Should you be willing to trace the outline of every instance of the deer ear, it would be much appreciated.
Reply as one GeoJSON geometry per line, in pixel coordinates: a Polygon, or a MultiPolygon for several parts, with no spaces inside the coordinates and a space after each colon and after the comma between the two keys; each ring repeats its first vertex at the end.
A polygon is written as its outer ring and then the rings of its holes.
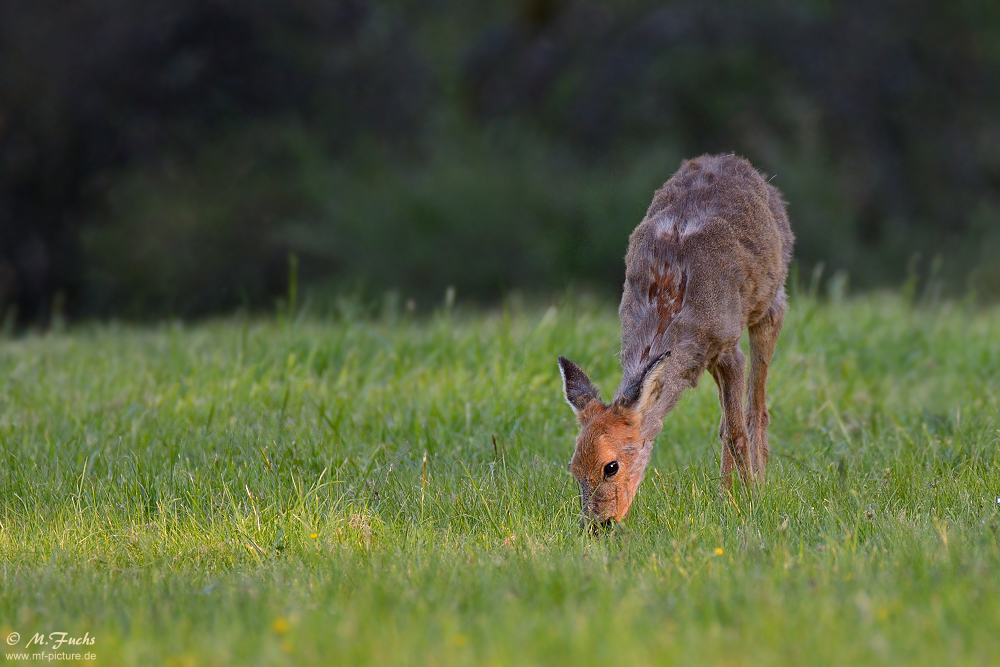
{"type": "Polygon", "coordinates": [[[670,356],[668,351],[651,364],[643,377],[641,388],[635,408],[638,412],[643,413],[649,412],[655,405],[659,398],[663,388],[663,381],[667,366],[667,358],[670,356]]]}
{"type": "Polygon", "coordinates": [[[669,350],[655,359],[649,362],[643,372],[636,376],[626,385],[618,390],[614,403],[623,407],[639,411],[640,400],[645,396],[647,400],[651,399],[654,405],[662,387],[658,388],[652,385],[647,387],[646,380],[656,378],[654,371],[659,367],[661,375],[665,368],[664,360],[671,355],[669,350]]]}
{"type": "Polygon", "coordinates": [[[595,401],[600,401],[599,392],[585,372],[572,362],[561,356],[558,359],[559,367],[563,382],[563,389],[566,400],[578,417],[588,405],[595,401]]]}
{"type": "Polygon", "coordinates": [[[640,418],[641,422],[641,430],[644,434],[657,431],[662,427],[663,413],[656,407],[663,391],[668,368],[670,352],[666,352],[650,364],[642,379],[637,398],[634,403],[633,409],[640,418]],[[659,425],[657,421],[657,415],[659,415],[659,425]]]}

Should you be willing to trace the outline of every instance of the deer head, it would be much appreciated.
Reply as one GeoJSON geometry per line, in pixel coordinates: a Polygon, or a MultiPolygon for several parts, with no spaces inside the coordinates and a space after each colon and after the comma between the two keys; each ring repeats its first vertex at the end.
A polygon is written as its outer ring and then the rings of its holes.
{"type": "Polygon", "coordinates": [[[597,389],[583,370],[565,358],[558,357],[565,398],[575,413],[580,429],[570,467],[571,472],[579,484],[584,521],[594,524],[605,524],[623,519],[628,511],[650,460],[654,438],[661,428],[664,411],[657,404],[663,389],[667,352],[651,362],[644,373],[629,387],[625,387],[611,404],[602,403],[597,389]]]}

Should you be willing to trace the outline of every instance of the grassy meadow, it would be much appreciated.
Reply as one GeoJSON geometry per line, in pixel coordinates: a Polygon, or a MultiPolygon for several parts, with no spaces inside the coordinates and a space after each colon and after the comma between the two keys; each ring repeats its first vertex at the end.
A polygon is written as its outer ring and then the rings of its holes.
{"type": "Polygon", "coordinates": [[[90,325],[0,340],[0,630],[8,664],[29,663],[14,654],[56,649],[25,645],[37,633],[93,638],[94,644],[57,650],[94,654],[96,665],[511,664],[990,664],[1000,655],[1000,311],[951,303],[914,305],[902,297],[886,294],[846,299],[794,296],[770,381],[772,459],[767,482],[757,495],[719,493],[716,389],[707,374],[667,419],[646,480],[626,522],[600,538],[580,534],[578,489],[566,470],[576,426],[561,394],[555,356],[562,353],[585,367],[609,396],[616,383],[619,327],[614,305],[579,300],[477,313],[444,309],[417,319],[390,307],[379,317],[358,315],[349,303],[327,316],[222,319],[195,325],[90,325]]]}

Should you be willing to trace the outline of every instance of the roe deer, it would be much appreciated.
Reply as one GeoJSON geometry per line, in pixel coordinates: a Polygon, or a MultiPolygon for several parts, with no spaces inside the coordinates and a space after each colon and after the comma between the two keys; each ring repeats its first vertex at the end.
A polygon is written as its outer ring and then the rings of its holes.
{"type": "Polygon", "coordinates": [[[626,277],[619,313],[622,324],[621,349],[622,380],[610,404],[604,404],[586,373],[567,359],[558,357],[565,396],[581,426],[570,468],[580,487],[584,518],[595,524],[621,520],[626,515],[649,462],[654,440],[684,389],[695,386],[707,368],[718,385],[722,415],[719,433],[722,443],[721,469],[724,488],[730,488],[735,467],[744,486],[763,480],[769,450],[767,436],[769,417],[765,401],[766,376],[786,309],[785,284],[794,238],[787,220],[784,197],[745,160],[734,155],[706,156],[683,162],[678,172],[657,191],[644,218],[630,236],[626,260],[626,277]],[[749,386],[745,380],[746,358],[739,344],[740,335],[748,328],[750,349],[749,386]]]}

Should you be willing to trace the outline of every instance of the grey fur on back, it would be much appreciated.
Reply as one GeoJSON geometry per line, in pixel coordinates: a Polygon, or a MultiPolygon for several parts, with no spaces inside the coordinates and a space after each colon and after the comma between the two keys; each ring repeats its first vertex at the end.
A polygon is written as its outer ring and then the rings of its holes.
{"type": "Polygon", "coordinates": [[[626,277],[619,312],[622,323],[621,360],[623,376],[614,401],[627,407],[636,400],[645,373],[663,355],[670,355],[660,419],[672,408],[683,389],[695,385],[702,372],[719,351],[738,340],[742,332],[775,309],[783,312],[785,297],[784,286],[794,242],[782,197],[747,160],[733,155],[705,156],[686,161],[656,193],[645,217],[631,235],[626,260],[626,277]]]}
{"type": "Polygon", "coordinates": [[[745,160],[734,155],[704,156],[683,163],[677,173],[656,193],[646,215],[630,237],[620,315],[622,323],[622,381],[611,404],[604,404],[585,371],[563,357],[558,358],[564,393],[581,426],[569,468],[580,485],[583,520],[600,523],[623,520],[640,486],[663,420],[685,390],[696,385],[702,373],[709,370],[719,390],[722,486],[730,489],[735,471],[747,488],[764,481],[770,447],[767,430],[770,418],[765,399],[768,371],[787,308],[784,287],[794,241],[781,195],[745,160]],[[749,360],[738,343],[744,330],[748,330],[749,360]]]}

